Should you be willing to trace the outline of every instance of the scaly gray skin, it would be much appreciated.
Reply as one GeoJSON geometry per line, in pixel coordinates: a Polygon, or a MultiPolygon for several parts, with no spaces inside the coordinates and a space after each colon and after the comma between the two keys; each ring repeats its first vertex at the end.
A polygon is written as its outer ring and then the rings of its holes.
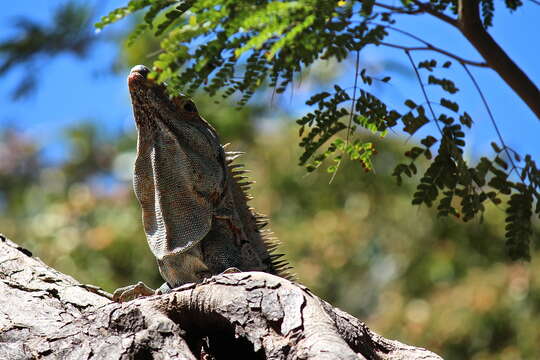
{"type": "MultiPolygon", "coordinates": [[[[227,271],[262,271],[287,277],[285,261],[279,261],[280,254],[269,254],[278,245],[262,235],[260,229],[267,224],[266,219],[254,213],[247,203],[249,198],[245,192],[250,183],[243,181],[241,166],[231,164],[238,153],[226,153],[221,145],[216,131],[199,114],[194,104],[188,97],[181,95],[169,97],[164,86],[146,78],[150,70],[139,64],[130,71],[128,82],[138,134],[138,142],[134,173],[134,189],[142,209],[144,228],[149,246],[157,261],[160,272],[166,283],[155,292],[160,293],[189,282],[198,282],[204,278],[227,271]]],[[[138,296],[154,294],[154,290],[141,283],[119,289],[115,292],[114,300],[125,301],[138,296]]]]}

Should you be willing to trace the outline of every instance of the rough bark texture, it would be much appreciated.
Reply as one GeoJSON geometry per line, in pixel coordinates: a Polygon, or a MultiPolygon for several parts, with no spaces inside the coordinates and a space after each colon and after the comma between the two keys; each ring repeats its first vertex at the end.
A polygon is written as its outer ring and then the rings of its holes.
{"type": "Polygon", "coordinates": [[[440,359],[440,357],[424,349],[410,346],[386,339],[372,332],[360,321],[316,297],[305,287],[266,273],[256,272],[229,274],[212,277],[199,284],[188,284],[168,294],[142,298],[126,303],[111,302],[109,294],[94,287],[80,284],[72,278],[49,267],[30,253],[0,235],[0,359],[225,359],[229,358],[250,359],[440,359]]]}

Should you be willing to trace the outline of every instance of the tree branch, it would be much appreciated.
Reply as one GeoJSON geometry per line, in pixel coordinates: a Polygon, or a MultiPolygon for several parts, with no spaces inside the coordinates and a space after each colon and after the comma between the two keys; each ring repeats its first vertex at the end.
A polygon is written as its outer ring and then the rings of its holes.
{"type": "Polygon", "coordinates": [[[375,5],[400,13],[427,13],[457,28],[475,48],[485,60],[485,64],[466,60],[445,50],[435,47],[417,38],[424,43],[427,47],[409,47],[385,43],[380,44],[409,51],[424,50],[432,50],[446,55],[457,60],[461,63],[476,66],[492,68],[514,91],[527,105],[540,120],[540,90],[495,41],[483,26],[479,12],[479,0],[458,0],[458,16],[457,20],[433,8],[432,5],[418,0],[411,0],[419,8],[409,11],[401,8],[375,2],[375,5]]]}
{"type": "Polygon", "coordinates": [[[513,61],[484,28],[479,13],[479,0],[459,0],[458,5],[458,15],[459,13],[458,27],[463,34],[482,56],[490,67],[498,73],[503,79],[529,107],[536,115],[540,120],[540,91],[532,81],[528,77],[513,61]]]}
{"type": "Polygon", "coordinates": [[[432,51],[440,53],[445,55],[456,60],[461,63],[479,67],[489,67],[487,63],[473,61],[462,58],[454,54],[442,49],[435,47],[428,43],[424,43],[427,45],[424,47],[409,47],[390,43],[384,42],[380,42],[381,45],[395,48],[400,49],[407,51],[432,51]]]}
{"type": "Polygon", "coordinates": [[[82,285],[72,278],[48,267],[28,251],[0,235],[0,352],[2,359],[139,359],[218,359],[223,358],[284,360],[299,358],[309,360],[338,359],[342,360],[371,359],[389,360],[404,359],[441,360],[439,356],[429,351],[383,338],[370,330],[359,320],[324,302],[303,286],[269,274],[259,272],[239,273],[215,276],[197,284],[187,284],[167,294],[141,298],[125,303],[115,303],[108,299],[110,295],[96,288],[82,285]]]}

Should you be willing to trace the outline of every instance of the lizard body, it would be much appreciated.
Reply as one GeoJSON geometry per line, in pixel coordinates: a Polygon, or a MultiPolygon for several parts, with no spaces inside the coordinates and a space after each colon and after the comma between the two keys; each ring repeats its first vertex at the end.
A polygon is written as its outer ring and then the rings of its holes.
{"type": "MultiPolygon", "coordinates": [[[[157,292],[162,292],[189,282],[196,282],[232,268],[242,271],[262,271],[287,277],[287,267],[280,254],[270,254],[278,244],[263,235],[261,228],[267,224],[266,218],[256,214],[248,205],[249,197],[246,193],[250,183],[245,181],[241,167],[233,162],[239,153],[225,152],[213,127],[200,116],[194,104],[188,97],[181,95],[170,97],[165,87],[147,78],[149,69],[139,64],[132,69],[128,78],[128,83],[138,135],[137,152],[134,170],[134,190],[141,207],[144,228],[149,246],[157,261],[160,272],[166,282],[157,292]]],[[[138,295],[148,295],[154,292],[145,285],[140,284],[116,290],[115,299],[123,301],[138,295]]]]}

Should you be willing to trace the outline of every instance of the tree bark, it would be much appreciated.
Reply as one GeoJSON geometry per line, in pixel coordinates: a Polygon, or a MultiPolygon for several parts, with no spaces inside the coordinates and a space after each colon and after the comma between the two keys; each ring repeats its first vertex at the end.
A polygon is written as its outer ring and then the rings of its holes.
{"type": "Polygon", "coordinates": [[[0,300],[0,358],[5,359],[223,359],[231,358],[245,359],[442,359],[434,353],[381,337],[370,330],[359,320],[321,300],[303,286],[266,273],[254,272],[218,275],[197,284],[187,284],[168,294],[140,298],[127,303],[115,303],[110,300],[111,295],[96,287],[81,284],[72,278],[49,267],[26,250],[0,235],[0,300]]]}

